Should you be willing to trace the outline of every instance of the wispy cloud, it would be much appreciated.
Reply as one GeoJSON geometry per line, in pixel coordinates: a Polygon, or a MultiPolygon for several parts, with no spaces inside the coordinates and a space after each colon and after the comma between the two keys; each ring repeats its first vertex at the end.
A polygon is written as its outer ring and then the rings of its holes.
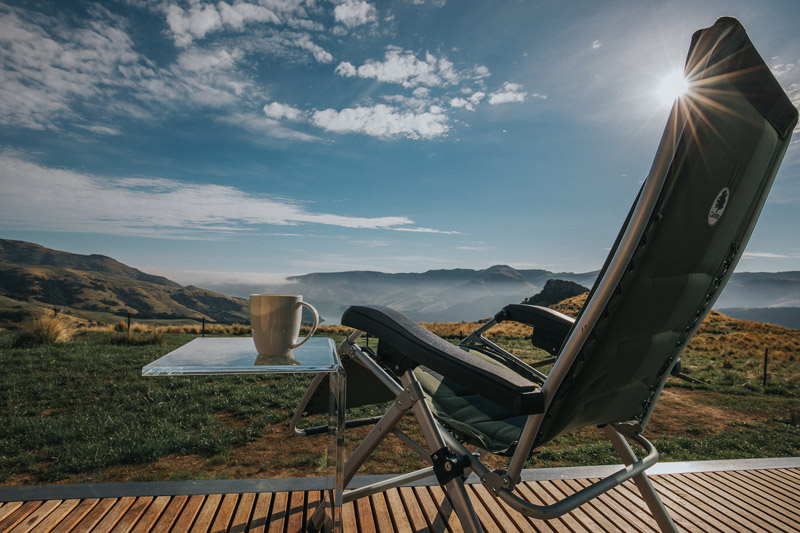
{"type": "Polygon", "coordinates": [[[758,258],[759,259],[779,259],[796,258],[796,255],[790,255],[774,253],[766,252],[746,252],[743,254],[743,258],[748,259],[758,258]]]}
{"type": "MultiPolygon", "coordinates": [[[[513,102],[523,102],[528,94],[528,93],[522,90],[522,85],[518,83],[505,82],[500,89],[490,94],[488,101],[490,105],[495,105],[513,102]]],[[[531,96],[541,99],[546,99],[546,95],[534,94],[531,96]]]]}
{"type": "Polygon", "coordinates": [[[0,224],[18,229],[51,230],[115,234],[177,239],[217,238],[221,236],[256,231],[261,225],[288,226],[316,224],[348,228],[383,229],[437,233],[448,233],[426,228],[408,227],[414,222],[405,216],[359,217],[309,211],[304,203],[262,195],[253,195],[229,186],[180,182],[174,180],[154,178],[106,178],[43,166],[13,155],[0,155],[0,177],[4,189],[0,199],[0,224]]]}

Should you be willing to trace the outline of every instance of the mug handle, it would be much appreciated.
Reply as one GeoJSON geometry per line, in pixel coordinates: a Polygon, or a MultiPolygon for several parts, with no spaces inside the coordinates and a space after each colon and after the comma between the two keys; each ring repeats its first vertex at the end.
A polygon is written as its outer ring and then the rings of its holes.
{"type": "Polygon", "coordinates": [[[315,332],[318,326],[319,322],[319,316],[317,311],[314,307],[307,303],[302,300],[299,304],[308,308],[313,314],[314,318],[314,322],[312,327],[310,331],[304,339],[298,343],[292,344],[290,349],[294,349],[300,346],[310,339],[315,332]]]}

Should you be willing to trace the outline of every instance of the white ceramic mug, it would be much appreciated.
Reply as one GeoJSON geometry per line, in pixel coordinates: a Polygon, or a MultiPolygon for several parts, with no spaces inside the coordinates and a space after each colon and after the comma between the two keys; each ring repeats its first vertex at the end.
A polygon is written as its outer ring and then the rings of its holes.
{"type": "Polygon", "coordinates": [[[255,345],[259,355],[267,357],[274,356],[290,356],[292,350],[298,347],[307,341],[317,329],[319,321],[319,316],[315,308],[302,300],[302,295],[255,294],[250,296],[250,308],[252,332],[255,345]],[[303,305],[313,312],[314,322],[309,334],[301,342],[296,342],[299,334],[303,305]]]}

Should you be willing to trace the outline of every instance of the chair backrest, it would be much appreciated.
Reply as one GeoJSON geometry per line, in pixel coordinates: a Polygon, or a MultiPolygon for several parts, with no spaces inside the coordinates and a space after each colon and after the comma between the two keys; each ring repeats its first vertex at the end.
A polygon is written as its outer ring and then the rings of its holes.
{"type": "Polygon", "coordinates": [[[674,105],[651,171],[584,306],[566,340],[544,389],[547,409],[534,444],[541,444],[574,427],[635,420],[645,426],[673,363],[706,316],[739,260],[762,208],[797,121],[797,112],[754,48],[741,25],[734,19],[724,18],[694,35],[685,67],[691,90],[674,105]]]}

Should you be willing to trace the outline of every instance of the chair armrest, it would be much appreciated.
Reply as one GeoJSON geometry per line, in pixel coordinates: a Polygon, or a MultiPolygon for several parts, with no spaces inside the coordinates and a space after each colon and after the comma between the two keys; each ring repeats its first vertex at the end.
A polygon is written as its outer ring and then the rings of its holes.
{"type": "Polygon", "coordinates": [[[494,317],[497,322],[509,320],[532,326],[533,330],[531,341],[534,346],[545,350],[552,354],[557,355],[574,322],[572,318],[548,308],[525,304],[509,304],[494,317]]]}
{"type": "Polygon", "coordinates": [[[389,308],[377,306],[351,306],[342,315],[342,324],[369,333],[416,364],[424,366],[516,414],[525,415],[543,412],[544,404],[540,386],[505,368],[495,365],[443,340],[400,313],[389,308]]]}

